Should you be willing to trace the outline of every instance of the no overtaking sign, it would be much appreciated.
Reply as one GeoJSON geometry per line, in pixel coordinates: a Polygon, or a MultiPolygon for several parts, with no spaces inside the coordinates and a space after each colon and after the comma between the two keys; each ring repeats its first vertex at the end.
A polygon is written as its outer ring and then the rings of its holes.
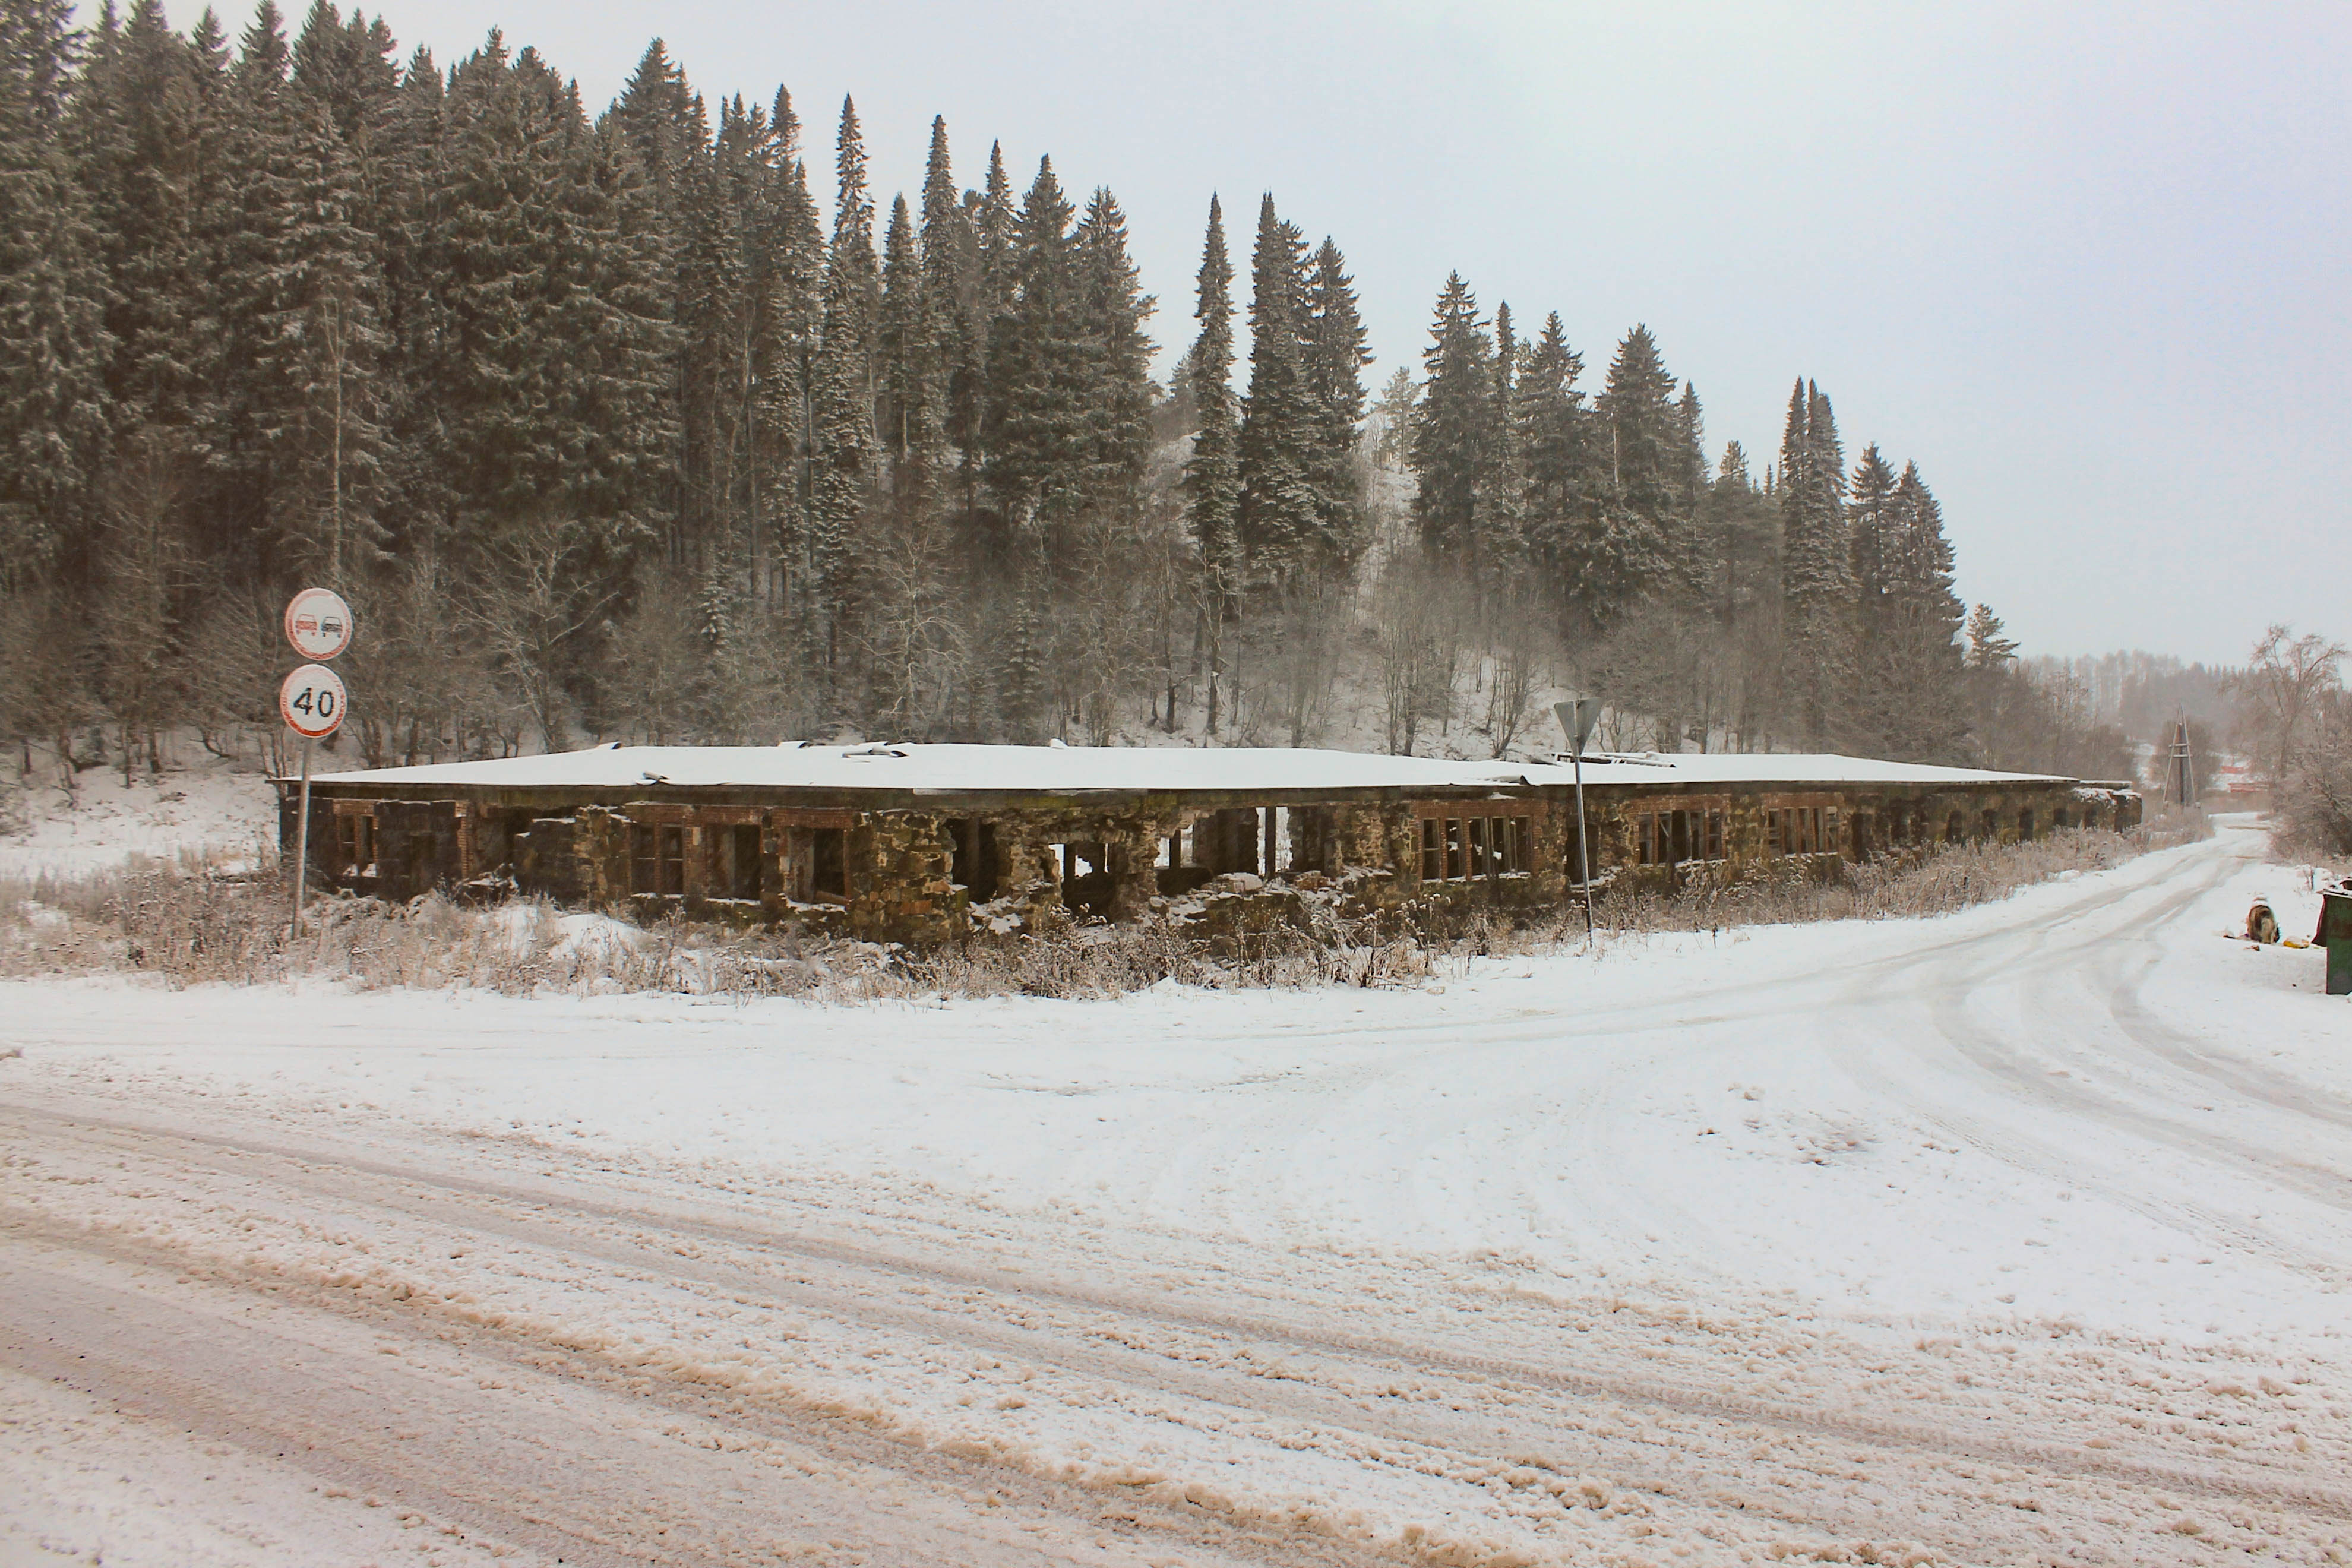
{"type": "Polygon", "coordinates": [[[289,603],[285,613],[285,631],[291,647],[307,659],[320,661],[332,660],[349,646],[352,633],[352,615],[347,603],[332,590],[313,587],[301,590],[289,603]]]}

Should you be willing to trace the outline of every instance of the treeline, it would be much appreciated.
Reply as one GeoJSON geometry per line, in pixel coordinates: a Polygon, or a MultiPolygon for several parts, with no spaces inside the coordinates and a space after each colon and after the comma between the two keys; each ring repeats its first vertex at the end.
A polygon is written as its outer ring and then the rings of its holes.
{"type": "Polygon", "coordinates": [[[1163,389],[1124,215],[1111,191],[1066,192],[1046,159],[1017,187],[998,148],[965,188],[939,121],[918,193],[878,200],[853,104],[841,106],[829,179],[814,172],[792,99],[704,100],[657,42],[601,114],[537,52],[490,39],[450,69],[321,0],[295,30],[268,4],[233,45],[210,13],[182,37],[152,0],[77,34],[67,0],[0,0],[0,719],[19,745],[88,759],[111,736],[126,769],[167,730],[272,737],[283,596],[306,581],[340,586],[363,626],[348,661],[359,750],[376,762],[490,754],[598,736],[737,742],[851,731],[917,739],[1118,741],[1150,729],[1206,738],[1493,750],[1538,742],[1543,698],[1564,683],[1602,690],[1616,745],[1834,747],[1931,760],[1988,759],[2051,715],[1999,633],[1965,642],[1948,542],[1927,483],[1868,447],[1849,469],[1826,395],[1800,383],[1778,462],[1757,476],[1735,442],[1709,463],[1698,399],[1636,327],[1591,398],[1557,314],[1530,337],[1449,279],[1419,381],[1401,373],[1369,409],[1360,304],[1343,252],[1260,202],[1243,283],[1213,199],[1188,349],[1163,389]]]}

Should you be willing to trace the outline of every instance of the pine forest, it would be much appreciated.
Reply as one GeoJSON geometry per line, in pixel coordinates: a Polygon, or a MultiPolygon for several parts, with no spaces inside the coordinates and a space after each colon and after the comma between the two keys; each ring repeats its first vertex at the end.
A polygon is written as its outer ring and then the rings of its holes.
{"type": "Polygon", "coordinates": [[[496,35],[451,67],[321,0],[294,26],[268,5],[233,40],[210,14],[183,37],[151,0],[76,31],[68,0],[0,0],[0,709],[25,770],[102,753],[126,770],[155,763],[160,735],[194,731],[217,751],[274,745],[280,605],[305,583],[338,587],[366,630],[344,662],[355,703],[344,746],[377,764],[506,754],[601,741],[764,742],[807,737],[1092,743],[1314,744],[1477,757],[1557,748],[1549,702],[1572,689],[1608,700],[1601,742],[1619,749],[1804,749],[2126,776],[2121,734],[2019,653],[1990,607],[1962,605],[1937,500],[1916,466],[1843,437],[1825,388],[1797,380],[1777,455],[1707,446],[1699,396],[1644,325],[1627,330],[1595,373],[1556,315],[1487,303],[1458,275],[1437,288],[1417,374],[1399,369],[1375,391],[1343,228],[1204,193],[1198,275],[1146,288],[1118,199],[932,127],[919,185],[887,195],[869,164],[854,101],[808,125],[790,95],[706,101],[658,41],[601,112],[549,58],[496,35]]]}

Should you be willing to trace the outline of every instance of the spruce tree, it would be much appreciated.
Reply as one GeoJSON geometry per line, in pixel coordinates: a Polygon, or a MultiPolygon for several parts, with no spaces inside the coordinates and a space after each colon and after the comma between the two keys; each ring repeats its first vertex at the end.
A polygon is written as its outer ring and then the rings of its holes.
{"type": "Polygon", "coordinates": [[[703,152],[693,128],[699,112],[682,69],[668,57],[664,40],[652,39],[612,109],[611,114],[649,183],[656,201],[667,212],[675,201],[677,188],[703,152]]]}
{"type": "Polygon", "coordinates": [[[558,375],[560,430],[570,447],[559,495],[570,515],[584,526],[600,560],[625,571],[672,521],[674,458],[679,441],[679,413],[671,386],[677,336],[665,280],[663,239],[641,169],[616,135],[588,125],[574,89],[566,84],[559,100],[566,138],[558,189],[562,216],[561,277],[551,284],[548,336],[562,361],[558,375]]]}
{"type": "Polygon", "coordinates": [[[989,353],[990,415],[986,435],[988,480],[1014,547],[1045,562],[1045,581],[1054,579],[1062,530],[1083,502],[1085,469],[1091,444],[1080,319],[1081,284],[1073,253],[1073,213],[1047,158],[1041,158],[1038,174],[1024,198],[1011,239],[1004,303],[992,323],[989,353]]]}
{"type": "Polygon", "coordinates": [[[1878,614],[1874,633],[1863,645],[1864,711],[1874,714],[1880,754],[1898,760],[1952,763],[1966,760],[1969,721],[1964,657],[1959,638],[1965,611],[1953,590],[1954,553],[1943,529],[1940,508],[1913,464],[1907,464],[1886,500],[1878,614]]]}
{"type": "Polygon", "coordinates": [[[1279,216],[1270,193],[1262,201],[1252,265],[1250,375],[1239,437],[1239,473],[1242,488],[1236,527],[1245,555],[1254,567],[1283,582],[1302,569],[1319,564],[1317,550],[1320,508],[1313,479],[1317,417],[1303,361],[1306,301],[1302,278],[1307,255],[1301,232],[1279,216]]]}
{"type": "Polygon", "coordinates": [[[955,185],[944,119],[935,117],[927,157],[919,240],[925,310],[925,348],[944,437],[955,448],[957,478],[967,519],[976,503],[981,465],[980,436],[985,410],[985,323],[980,312],[978,237],[955,185]]]}
{"type": "Polygon", "coordinates": [[[377,521],[383,435],[378,382],[385,339],[381,327],[381,279],[373,240],[353,222],[361,200],[356,170],[328,104],[313,101],[299,107],[282,146],[288,161],[283,178],[288,220],[275,234],[261,310],[252,322],[253,439],[275,460],[263,523],[279,558],[279,572],[307,568],[331,584],[343,583],[351,567],[374,559],[383,538],[377,521]]]}
{"type": "Polygon", "coordinates": [[[1665,371],[1647,328],[1636,325],[1621,342],[1596,406],[1595,481],[1587,509],[1566,527],[1559,548],[1562,584],[1572,621],[1589,628],[1606,629],[1641,602],[1675,582],[1674,546],[1685,521],[1675,509],[1682,427],[1673,398],[1676,384],[1665,371]]]}
{"type": "Polygon", "coordinates": [[[1371,362],[1355,288],[1340,250],[1328,236],[1316,254],[1306,300],[1307,323],[1303,366],[1311,416],[1307,479],[1317,496],[1317,549],[1327,563],[1351,564],[1366,548],[1368,525],[1355,458],[1367,404],[1360,371],[1371,362]]]}
{"type": "Polygon", "coordinates": [[[992,143],[979,202],[971,205],[977,258],[977,307],[985,321],[991,321],[1004,307],[1013,289],[1020,253],[1019,226],[1020,212],[1004,163],[1001,143],[992,143]]]}
{"type": "Polygon", "coordinates": [[[203,215],[218,210],[219,135],[212,64],[170,30],[159,0],[139,0],[119,30],[105,35],[72,101],[68,139],[85,187],[109,279],[106,324],[116,352],[107,380],[118,426],[194,431],[210,415],[218,349],[210,298],[220,268],[204,230],[203,215]]]}
{"type": "Polygon", "coordinates": [[[875,207],[868,185],[866,153],[853,100],[845,95],[836,140],[836,195],[833,233],[827,254],[825,332],[829,344],[837,341],[842,351],[853,357],[871,395],[872,357],[880,295],[879,265],[875,245],[875,207]]]}
{"type": "Polygon", "coordinates": [[[1521,437],[1519,376],[1525,353],[1507,301],[1498,303],[1494,318],[1493,387],[1486,474],[1479,487],[1477,531],[1496,564],[1507,572],[1522,561],[1525,553],[1524,512],[1526,476],[1521,437]]]}
{"type": "Polygon", "coordinates": [[[1725,541],[1708,515],[1708,470],[1705,454],[1705,420],[1703,405],[1693,384],[1685,379],[1676,407],[1674,432],[1674,497],[1670,525],[1675,576],[1670,586],[1696,603],[1709,603],[1723,581],[1727,566],[1725,541]]]}
{"type": "Polygon", "coordinates": [[[1635,325],[1621,342],[1596,406],[1609,444],[1608,461],[1612,481],[1623,505],[1664,537],[1673,531],[1675,518],[1688,499],[1688,437],[1675,403],[1677,384],[1663,363],[1654,339],[1645,325],[1635,325]]]}
{"type": "Polygon", "coordinates": [[[811,384],[811,491],[807,503],[812,601],[804,622],[832,719],[849,720],[852,697],[848,666],[857,631],[855,621],[868,510],[874,496],[876,464],[871,333],[877,315],[879,272],[872,241],[873,210],[866,182],[866,157],[852,102],[845,99],[836,145],[836,210],[822,288],[823,321],[811,384]]]}
{"type": "Polygon", "coordinates": [[[0,0],[0,339],[8,348],[0,364],[0,593],[18,592],[45,576],[70,541],[86,536],[89,488],[102,458],[111,410],[103,378],[114,346],[103,327],[107,284],[100,261],[100,239],[62,141],[72,55],[69,8],[60,0],[0,0]]]}
{"type": "Polygon", "coordinates": [[[1216,735],[1222,721],[1223,625],[1237,606],[1242,563],[1236,515],[1240,490],[1237,413],[1230,378],[1234,360],[1232,278],[1219,200],[1213,195],[1201,265],[1196,275],[1196,318],[1202,325],[1187,359],[1189,381],[1199,422],[1183,471],[1187,525],[1196,550],[1202,576],[1199,596],[1208,679],[1207,733],[1216,735]]]}
{"type": "Polygon", "coordinates": [[[290,51],[290,79],[297,91],[324,106],[334,119],[337,133],[363,165],[363,147],[400,85],[399,72],[391,60],[392,36],[381,18],[369,23],[356,6],[347,22],[327,0],[314,0],[290,51]]]}
{"type": "Polygon", "coordinates": [[[529,49],[510,58],[496,34],[453,73],[447,101],[449,188],[425,268],[436,279],[432,374],[457,526],[467,548],[487,549],[516,532],[553,521],[597,572],[609,571],[660,535],[678,434],[675,338],[653,196],[617,126],[589,127],[575,92],[529,49]]]}
{"type": "Polygon", "coordinates": [[[8,116],[9,136],[56,139],[63,130],[79,50],[70,0],[6,0],[0,4],[0,91],[6,95],[0,107],[8,116]]]}
{"type": "Polygon", "coordinates": [[[1862,646],[1868,647],[1884,636],[1887,626],[1891,573],[1898,547],[1895,537],[1898,525],[1895,501],[1897,479],[1874,443],[1865,447],[1851,476],[1847,510],[1852,567],[1856,596],[1855,628],[1862,646]]]}
{"type": "Polygon", "coordinates": [[[1576,383],[1583,369],[1582,357],[1568,345],[1559,316],[1552,311],[1528,355],[1517,379],[1517,445],[1523,470],[1522,526],[1529,550],[1560,568],[1572,532],[1591,504],[1590,414],[1576,383]]]}
{"type": "Polygon", "coordinates": [[[1985,603],[1979,603],[1969,612],[1966,626],[1966,665],[1973,670],[1996,670],[2017,658],[2020,644],[2005,636],[2005,623],[1985,603]]]}
{"type": "Polygon", "coordinates": [[[772,434],[773,463],[770,489],[778,527],[761,535],[758,547],[779,549],[793,609],[804,619],[810,612],[815,580],[815,394],[822,334],[824,237],[799,142],[799,122],[787,92],[780,87],[770,116],[776,171],[752,237],[761,308],[773,348],[772,373],[763,380],[760,396],[763,425],[772,434]]]}
{"type": "Polygon", "coordinates": [[[241,552],[249,570],[268,541],[274,457],[261,430],[273,420],[259,348],[283,287],[284,233],[299,219],[292,190],[298,106],[288,88],[289,53],[278,8],[263,0],[226,72],[219,175],[226,200],[208,221],[205,241],[219,261],[207,310],[219,330],[219,371],[208,408],[207,437],[221,489],[213,502],[226,515],[223,543],[241,552]]]}
{"type": "Polygon", "coordinates": [[[1851,711],[1856,670],[1853,619],[1855,594],[1844,509],[1845,483],[1842,452],[1829,400],[1814,384],[1800,380],[1792,393],[1783,437],[1779,488],[1782,529],[1782,594],[1783,663],[1780,686],[1791,726],[1811,748],[1822,751],[1843,742],[1853,727],[1851,711]]]}
{"type": "Polygon", "coordinates": [[[882,289],[877,321],[877,424],[882,449],[892,467],[894,489],[900,476],[910,470],[922,448],[919,425],[932,411],[929,383],[929,326],[922,268],[910,211],[903,195],[894,200],[884,243],[881,268],[882,289]]]}
{"type": "Polygon", "coordinates": [[[1089,426],[1085,480],[1085,505],[1129,518],[1140,510],[1142,484],[1152,445],[1150,357],[1154,345],[1142,328],[1157,303],[1140,289],[1139,275],[1130,257],[1127,223],[1120,206],[1108,188],[1097,188],[1072,237],[1080,282],[1076,328],[1084,356],[1078,366],[1089,426]]]}
{"type": "Polygon", "coordinates": [[[1423,352],[1424,381],[1408,458],[1418,483],[1412,509],[1423,547],[1435,559],[1450,562],[1478,581],[1488,573],[1493,551],[1480,532],[1479,492],[1488,472],[1494,422],[1493,342],[1479,317],[1475,296],[1458,274],[1450,274],[1435,305],[1431,343],[1423,352]]]}
{"type": "Polygon", "coordinates": [[[386,489],[402,500],[383,519],[394,551],[414,561],[453,526],[456,490],[450,482],[446,430],[437,401],[444,280],[434,271],[449,178],[446,81],[429,51],[413,54],[371,135],[372,194],[383,290],[387,387],[386,489]]]}

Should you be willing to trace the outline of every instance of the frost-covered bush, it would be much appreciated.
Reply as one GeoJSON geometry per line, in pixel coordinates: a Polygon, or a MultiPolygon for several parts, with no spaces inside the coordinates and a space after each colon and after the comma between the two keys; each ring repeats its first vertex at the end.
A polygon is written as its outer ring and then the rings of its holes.
{"type": "MultiPolygon", "coordinates": [[[[331,980],[357,989],[470,987],[511,994],[667,992],[702,995],[796,996],[842,1003],[1024,994],[1066,998],[1117,996],[1166,982],[1202,987],[1415,986],[1486,954],[1549,952],[1587,941],[1579,905],[1527,915],[1435,902],[1349,916],[1318,903],[1318,919],[1205,935],[1196,924],[1162,916],[1129,925],[1067,925],[1025,933],[982,932],[963,942],[919,952],[793,930],[751,930],[672,918],[650,926],[530,899],[477,908],[431,895],[403,904],[344,897],[316,900],[299,937],[288,931],[288,899],[273,865],[236,878],[152,864],[79,878],[0,884],[0,974],[123,972],[154,974],[171,984],[331,980]]],[[[2200,813],[2128,833],[2065,829],[2032,843],[1913,850],[1850,867],[1829,879],[1763,870],[1736,881],[1696,881],[1675,890],[1604,889],[1596,900],[1601,934],[1716,930],[1737,925],[1932,915],[1983,903],[2063,872],[2105,868],[2146,849],[2205,833],[2200,813]]]]}

